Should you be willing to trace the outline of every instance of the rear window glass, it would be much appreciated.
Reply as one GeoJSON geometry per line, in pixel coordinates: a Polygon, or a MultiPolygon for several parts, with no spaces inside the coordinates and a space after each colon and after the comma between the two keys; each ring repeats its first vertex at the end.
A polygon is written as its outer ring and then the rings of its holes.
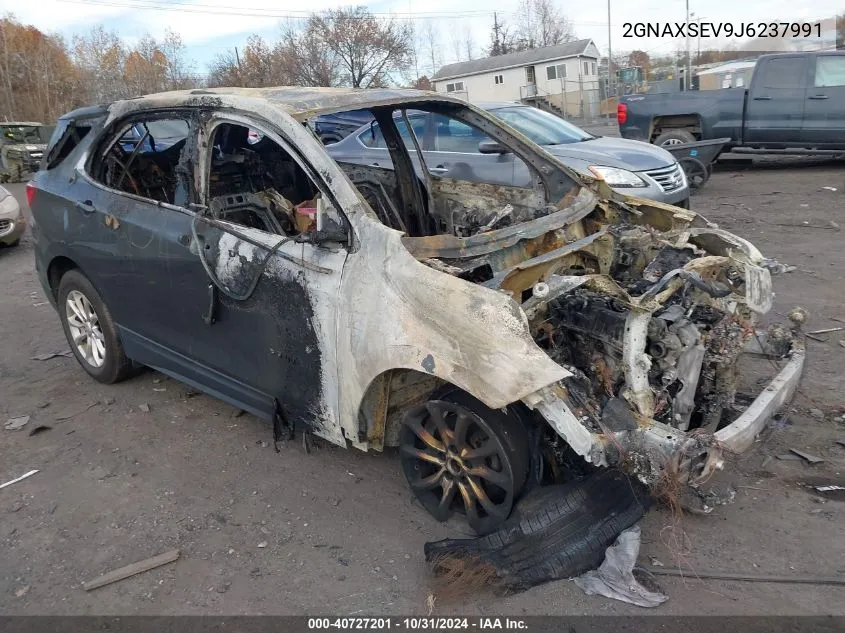
{"type": "Polygon", "coordinates": [[[785,58],[776,58],[768,60],[765,70],[765,76],[763,80],[763,87],[771,89],[799,89],[803,88],[805,84],[806,68],[807,57],[787,57],[785,58]]]}
{"type": "Polygon", "coordinates": [[[44,159],[43,169],[51,169],[62,163],[73,151],[84,137],[91,131],[91,124],[81,124],[66,120],[60,120],[50,139],[48,151],[44,159]]]}

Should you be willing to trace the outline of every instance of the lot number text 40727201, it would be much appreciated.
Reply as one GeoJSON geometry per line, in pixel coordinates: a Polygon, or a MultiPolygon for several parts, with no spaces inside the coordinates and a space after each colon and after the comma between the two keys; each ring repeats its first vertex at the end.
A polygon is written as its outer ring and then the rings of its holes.
{"type": "Polygon", "coordinates": [[[491,630],[524,630],[528,627],[524,620],[517,618],[483,617],[470,618],[462,617],[429,617],[405,617],[401,618],[373,617],[308,618],[307,626],[309,630],[386,630],[427,631],[470,630],[486,631],[491,630]]]}

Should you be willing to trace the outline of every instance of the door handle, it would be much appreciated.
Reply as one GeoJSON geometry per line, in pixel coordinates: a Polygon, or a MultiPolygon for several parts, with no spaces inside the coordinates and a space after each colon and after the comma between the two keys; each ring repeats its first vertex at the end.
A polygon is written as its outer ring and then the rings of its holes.
{"type": "Polygon", "coordinates": [[[429,172],[433,173],[434,174],[444,174],[446,173],[450,170],[442,165],[437,165],[437,166],[429,168],[429,172]]]}
{"type": "Polygon", "coordinates": [[[752,100],[772,100],[772,97],[770,96],[757,96],[752,98],[754,99],[752,100]]]}
{"type": "Polygon", "coordinates": [[[93,204],[91,200],[86,200],[83,202],[76,202],[75,207],[85,215],[89,215],[95,213],[96,209],[93,204]]]}
{"type": "Polygon", "coordinates": [[[820,95],[813,95],[808,97],[809,99],[818,100],[824,100],[829,98],[829,96],[827,95],[822,94],[820,95]]]}

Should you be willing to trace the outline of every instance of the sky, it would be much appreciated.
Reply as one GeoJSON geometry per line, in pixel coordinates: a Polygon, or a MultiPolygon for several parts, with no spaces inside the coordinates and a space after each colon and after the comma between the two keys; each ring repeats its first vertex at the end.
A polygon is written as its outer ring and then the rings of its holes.
{"type": "MultiPolygon", "coordinates": [[[[217,55],[244,45],[248,35],[258,33],[269,42],[275,41],[281,20],[304,16],[306,12],[343,5],[327,0],[311,0],[307,4],[290,0],[28,0],[0,0],[0,14],[13,13],[18,20],[50,33],[59,33],[69,38],[98,24],[116,32],[130,45],[146,33],[160,39],[168,27],[180,34],[187,47],[187,56],[196,61],[198,72],[205,72],[208,63],[217,55]]],[[[581,2],[556,0],[563,12],[572,22],[578,38],[592,38],[604,55],[608,50],[608,2],[611,6],[611,42],[614,51],[644,50],[652,54],[663,54],[686,48],[685,38],[649,38],[623,37],[626,23],[685,22],[687,8],[686,0],[653,0],[581,2]]],[[[430,22],[439,36],[439,64],[459,61],[454,47],[469,33],[474,41],[474,57],[482,56],[482,47],[488,46],[494,10],[505,24],[515,25],[518,0],[490,0],[479,10],[480,3],[469,0],[429,0],[424,3],[407,0],[384,0],[376,3],[362,2],[374,13],[412,20],[419,31],[430,22]]],[[[770,21],[802,21],[829,18],[842,9],[842,0],[819,0],[801,5],[792,0],[688,0],[692,18],[717,24],[770,21]]],[[[690,43],[694,51],[698,42],[690,43]]],[[[708,48],[704,39],[702,49],[708,48]]]]}

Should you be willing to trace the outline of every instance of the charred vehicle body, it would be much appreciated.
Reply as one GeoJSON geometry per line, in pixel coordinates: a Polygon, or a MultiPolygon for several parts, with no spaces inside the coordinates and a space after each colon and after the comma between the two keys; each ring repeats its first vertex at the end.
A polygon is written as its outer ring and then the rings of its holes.
{"type": "Polygon", "coordinates": [[[70,345],[84,370],[102,382],[115,382],[145,364],[272,421],[277,438],[301,429],[342,446],[378,451],[397,446],[404,472],[423,505],[440,521],[460,512],[480,534],[496,529],[524,491],[560,474],[573,459],[585,467],[619,466],[652,486],[666,473],[693,484],[720,466],[725,452],[745,450],[772,414],[793,395],[805,358],[797,327],[757,331],[757,319],[771,308],[772,294],[768,263],[753,245],[684,209],[615,194],[603,181],[579,179],[552,155],[483,111],[453,98],[416,91],[281,88],[200,90],[160,94],[70,113],[61,119],[43,167],[29,187],[37,268],[45,292],[57,308],[70,345]],[[493,185],[416,173],[412,161],[425,161],[419,146],[407,148],[395,123],[409,111],[435,112],[482,131],[526,164],[533,177],[527,188],[493,185]],[[394,168],[335,163],[304,122],[315,115],[366,108],[380,124],[394,168]],[[737,399],[738,363],[746,350],[781,360],[773,381],[747,404],[737,399]],[[157,126],[169,129],[169,140],[159,148],[151,131],[157,126]]]}

